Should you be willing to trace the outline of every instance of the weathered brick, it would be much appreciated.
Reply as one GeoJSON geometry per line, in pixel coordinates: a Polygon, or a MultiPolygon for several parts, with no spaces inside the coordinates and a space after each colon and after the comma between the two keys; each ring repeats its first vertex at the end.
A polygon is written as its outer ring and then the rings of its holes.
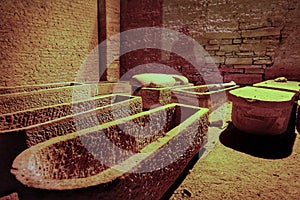
{"type": "Polygon", "coordinates": [[[205,48],[207,50],[219,50],[219,45],[206,45],[205,48]]]}
{"type": "Polygon", "coordinates": [[[266,60],[258,60],[254,61],[254,64],[273,64],[272,60],[270,59],[266,60]]]}
{"type": "Polygon", "coordinates": [[[241,35],[237,32],[206,32],[205,35],[206,38],[213,39],[228,39],[232,38],[233,39],[237,38],[241,38],[241,35]]]}
{"type": "Polygon", "coordinates": [[[232,44],[232,39],[222,39],[221,42],[221,44],[232,44]]]}
{"type": "Polygon", "coordinates": [[[234,68],[238,69],[242,68],[247,69],[258,69],[262,68],[262,65],[234,65],[234,68]]]}
{"type": "Polygon", "coordinates": [[[254,61],[259,60],[268,60],[271,58],[267,56],[262,56],[264,57],[253,57],[253,59],[254,61]]]}
{"type": "Polygon", "coordinates": [[[225,64],[243,64],[247,65],[248,64],[252,64],[252,58],[226,58],[225,64]]]}
{"type": "Polygon", "coordinates": [[[253,51],[266,50],[268,45],[266,44],[258,43],[244,44],[245,43],[241,44],[240,49],[242,51],[253,51]]]}
{"type": "Polygon", "coordinates": [[[215,63],[224,63],[225,59],[225,57],[223,56],[213,56],[209,57],[206,57],[205,59],[206,63],[210,64],[215,63]]]}
{"type": "Polygon", "coordinates": [[[249,74],[247,73],[252,74],[263,74],[264,73],[264,69],[255,69],[251,68],[253,69],[249,68],[247,69],[245,69],[245,73],[249,74]]]}
{"type": "Polygon", "coordinates": [[[222,39],[211,39],[213,40],[209,40],[209,44],[220,44],[221,40],[222,39]]]}
{"type": "Polygon", "coordinates": [[[228,82],[233,81],[237,83],[237,84],[248,85],[249,85],[263,81],[262,74],[224,74],[224,82],[228,82]]]}
{"type": "Polygon", "coordinates": [[[254,52],[250,52],[252,51],[248,52],[236,52],[236,55],[241,56],[253,56],[254,54],[254,52]]]}
{"type": "Polygon", "coordinates": [[[233,44],[238,44],[242,43],[242,39],[233,39],[233,44]]]}
{"type": "Polygon", "coordinates": [[[244,71],[244,69],[237,69],[232,67],[234,66],[220,65],[222,66],[218,69],[222,72],[227,73],[243,73],[244,71]]]}
{"type": "Polygon", "coordinates": [[[242,37],[245,38],[250,37],[254,37],[271,36],[275,36],[280,35],[280,28],[269,27],[267,28],[262,28],[250,30],[243,30],[242,33],[242,37]]]}
{"type": "Polygon", "coordinates": [[[221,45],[220,48],[221,51],[230,52],[235,51],[239,51],[239,45],[221,45]]]}
{"type": "Polygon", "coordinates": [[[215,54],[219,56],[224,56],[225,54],[225,52],[223,51],[216,51],[215,54]]]}
{"type": "Polygon", "coordinates": [[[257,39],[243,39],[243,43],[253,44],[254,43],[260,43],[261,40],[257,39]]]}

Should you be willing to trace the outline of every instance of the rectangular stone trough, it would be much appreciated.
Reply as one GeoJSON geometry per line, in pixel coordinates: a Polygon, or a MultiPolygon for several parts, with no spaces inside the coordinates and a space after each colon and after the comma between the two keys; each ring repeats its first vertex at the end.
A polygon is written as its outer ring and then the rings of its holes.
{"type": "Polygon", "coordinates": [[[64,103],[69,103],[74,101],[85,100],[92,97],[96,95],[96,86],[93,84],[82,84],[84,85],[79,85],[59,87],[46,89],[36,90],[30,92],[26,92],[14,93],[0,95],[0,115],[3,114],[11,113],[23,110],[26,110],[36,108],[64,103]]]}
{"type": "Polygon", "coordinates": [[[13,177],[9,177],[9,169],[14,158],[22,151],[31,146],[44,141],[55,136],[62,135],[104,123],[117,119],[129,116],[138,113],[142,112],[142,103],[141,98],[127,95],[117,95],[113,94],[100,97],[94,97],[87,101],[80,102],[73,104],[63,104],[57,107],[52,107],[44,109],[31,110],[20,114],[29,115],[35,115],[29,117],[30,119],[40,117],[48,118],[49,115],[52,120],[24,127],[0,131],[0,176],[3,180],[0,184],[0,193],[9,191],[13,189],[13,184],[7,184],[13,181],[13,177]],[[61,112],[59,115],[52,112],[61,112]],[[74,114],[72,113],[72,109],[74,109],[74,114]],[[53,119],[55,117],[60,117],[53,119]]]}
{"type": "Polygon", "coordinates": [[[115,94],[131,94],[131,87],[128,83],[124,82],[117,83],[105,82],[100,82],[98,83],[62,83],[42,85],[37,85],[20,87],[12,88],[2,88],[2,90],[7,92],[4,94],[0,94],[0,115],[2,114],[11,113],[19,111],[59,104],[66,103],[70,103],[75,101],[86,100],[92,97],[99,95],[110,94],[114,93],[115,94]]]}
{"type": "Polygon", "coordinates": [[[15,93],[28,92],[45,89],[57,88],[58,87],[63,87],[76,85],[80,85],[82,83],[66,82],[61,82],[57,83],[44,84],[28,85],[23,86],[5,87],[0,87],[0,94],[6,94],[15,93]]]}
{"type": "Polygon", "coordinates": [[[170,87],[163,87],[157,88],[143,87],[133,92],[133,95],[142,97],[143,104],[143,108],[144,110],[148,110],[152,108],[164,105],[171,103],[175,103],[172,100],[172,90],[178,88],[182,88],[190,86],[192,86],[192,84],[190,85],[178,85],[170,87]]]}
{"type": "MultiPolygon", "coordinates": [[[[65,103],[47,106],[25,110],[23,110],[11,113],[7,113],[3,115],[0,115],[0,133],[8,130],[17,129],[34,125],[42,123],[63,117],[83,112],[108,105],[112,104],[117,101],[122,101],[134,98],[133,96],[123,95],[118,95],[112,94],[110,95],[104,95],[92,97],[86,100],[75,101],[71,103],[65,103]]],[[[140,108],[139,102],[137,102],[136,109],[140,108]]]]}
{"type": "MultiPolygon", "coordinates": [[[[76,131],[100,124],[115,120],[116,119],[132,115],[138,113],[142,111],[141,102],[141,98],[139,97],[120,95],[114,95],[114,94],[98,98],[100,97],[93,98],[89,101],[84,103],[82,102],[78,104],[75,102],[74,113],[72,113],[73,109],[72,104],[63,104],[62,108],[66,109],[67,113],[63,113],[63,111],[60,111],[62,116],[42,123],[36,123],[32,125],[14,129],[4,130],[0,131],[0,135],[13,133],[26,134],[27,140],[27,144],[31,146],[49,139],[56,136],[63,135],[76,131]],[[85,105],[89,105],[86,108],[80,107],[85,105]],[[90,105],[90,103],[96,103],[96,105],[90,105]],[[77,112],[82,110],[83,108],[83,112],[77,112]]],[[[51,112],[47,113],[41,112],[43,113],[37,113],[37,115],[50,115],[54,114],[51,112]]],[[[52,107],[54,109],[58,109],[62,107],[52,107]]],[[[32,113],[28,112],[31,114],[35,114],[34,112],[32,113]]],[[[49,117],[53,119],[53,116],[49,117]]],[[[41,109],[40,111],[45,111],[41,109]]]]}
{"type": "Polygon", "coordinates": [[[14,160],[11,171],[21,183],[29,187],[26,193],[35,196],[42,195],[48,199],[54,198],[61,199],[144,199],[159,199],[168,189],[182,172],[193,156],[199,151],[206,140],[208,125],[208,109],[178,104],[170,104],[124,118],[69,134],[53,138],[33,146],[23,152],[14,160]],[[41,190],[34,190],[29,188],[38,188],[41,190]],[[64,190],[59,192],[56,190],[64,190]]]}
{"type": "Polygon", "coordinates": [[[234,82],[229,82],[231,83],[220,84],[216,84],[204,85],[181,88],[173,89],[172,101],[175,102],[182,103],[190,105],[208,108],[212,111],[216,109],[220,106],[227,101],[227,95],[229,91],[238,87],[234,82]]]}

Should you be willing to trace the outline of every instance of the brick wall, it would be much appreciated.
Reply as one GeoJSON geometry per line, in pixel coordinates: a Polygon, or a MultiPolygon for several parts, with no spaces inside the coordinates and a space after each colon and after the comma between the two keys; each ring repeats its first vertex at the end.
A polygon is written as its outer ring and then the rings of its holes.
{"type": "MultiPolygon", "coordinates": [[[[296,35],[300,35],[299,22],[299,2],[294,0],[284,1],[286,0],[257,0],[253,1],[231,0],[226,1],[220,0],[195,2],[191,0],[187,1],[183,4],[178,0],[165,0],[163,9],[164,21],[164,26],[178,31],[183,26],[189,27],[190,31],[189,36],[194,38],[204,47],[218,67],[220,72],[223,76],[224,81],[228,81],[233,80],[240,84],[250,84],[261,81],[264,79],[284,75],[291,79],[300,79],[299,64],[299,43],[296,35]]],[[[201,67],[205,68],[209,63],[201,67]]]]}
{"type": "Polygon", "coordinates": [[[97,0],[76,0],[72,1],[60,0],[51,1],[29,0],[12,0],[8,1],[1,1],[0,6],[0,75],[0,86],[10,86],[59,82],[74,81],[81,66],[89,53],[98,43],[97,34],[98,34],[97,21],[97,0]]]}
{"type": "MultiPolygon", "coordinates": [[[[159,4],[153,4],[152,0],[144,1],[134,1],[126,0],[121,11],[121,23],[122,31],[134,28],[150,26],[156,26],[168,28],[185,34],[194,39],[205,48],[211,58],[205,63],[200,66],[194,66],[189,63],[183,58],[170,52],[165,55],[163,51],[157,51],[156,53],[152,50],[133,52],[123,59],[121,73],[123,74],[134,67],[147,62],[160,62],[172,67],[182,74],[188,77],[189,81],[198,84],[205,82],[200,78],[203,74],[207,76],[217,73],[223,75],[223,81],[228,81],[233,80],[240,84],[250,84],[259,82],[265,79],[283,75],[290,79],[296,80],[300,79],[300,69],[298,64],[300,59],[299,41],[296,36],[300,34],[299,16],[300,14],[299,1],[293,0],[256,0],[252,1],[236,0],[228,0],[200,1],[188,0],[183,3],[181,0],[164,0],[159,4]],[[144,4],[151,5],[147,8],[144,4]]],[[[204,56],[194,53],[195,57],[204,56]]]]}
{"type": "MultiPolygon", "coordinates": [[[[121,0],[121,32],[144,27],[162,27],[162,4],[163,0],[121,0]]],[[[161,62],[161,51],[159,50],[145,48],[131,51],[125,54],[120,57],[121,67],[121,76],[123,75],[131,69],[137,66],[149,63],[161,62]]],[[[127,40],[129,42],[132,41],[125,36],[121,36],[122,43],[126,43],[127,40]]],[[[130,44],[120,48],[130,48],[130,44]]],[[[143,45],[144,41],[137,41],[143,45]]]]}

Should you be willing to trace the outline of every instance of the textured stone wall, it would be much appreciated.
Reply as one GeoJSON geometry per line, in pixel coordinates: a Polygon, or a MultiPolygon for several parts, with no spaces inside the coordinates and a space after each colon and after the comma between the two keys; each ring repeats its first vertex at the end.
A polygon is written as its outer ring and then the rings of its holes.
{"type": "MultiPolygon", "coordinates": [[[[299,1],[293,0],[256,0],[252,1],[244,0],[217,0],[211,1],[207,0],[201,1],[188,0],[184,2],[177,0],[167,0],[159,1],[161,4],[155,4],[150,0],[145,3],[152,5],[150,11],[139,1],[124,1],[126,6],[121,8],[121,24],[122,30],[151,26],[156,26],[168,28],[183,33],[192,38],[202,45],[209,54],[211,59],[208,58],[205,63],[199,63],[199,66],[194,66],[183,58],[170,52],[163,56],[161,55],[162,51],[157,52],[147,49],[140,51],[133,52],[127,57],[123,59],[121,72],[123,74],[136,66],[149,62],[160,62],[172,67],[180,73],[188,77],[189,81],[196,84],[204,83],[200,76],[209,76],[217,73],[223,75],[223,81],[227,82],[233,80],[240,84],[252,84],[270,78],[283,75],[290,79],[296,80],[300,79],[298,62],[300,58],[299,55],[299,42],[296,37],[300,34],[299,16],[300,14],[299,1]]],[[[192,56],[199,57],[204,55],[199,55],[193,51],[193,46],[189,49],[185,49],[192,56]]]]}
{"type": "MultiPolygon", "coordinates": [[[[300,69],[297,64],[299,60],[299,43],[296,38],[300,34],[299,27],[299,2],[292,0],[287,1],[263,0],[256,1],[234,0],[229,0],[225,1],[221,0],[195,2],[191,0],[186,2],[184,6],[180,1],[171,1],[165,0],[163,8],[164,19],[163,26],[180,31],[181,26],[190,29],[189,35],[199,42],[210,55],[214,63],[217,64],[219,70],[223,77],[224,83],[233,80],[240,84],[250,84],[262,81],[264,79],[284,75],[291,79],[300,79],[299,73],[294,73],[300,69]],[[281,71],[275,69],[281,67],[281,71]]],[[[203,66],[209,71],[209,62],[203,66]]]]}
{"type": "Polygon", "coordinates": [[[10,86],[60,82],[70,82],[74,81],[80,67],[91,50],[97,45],[98,41],[97,36],[98,32],[97,23],[97,0],[76,0],[72,1],[58,0],[53,1],[27,0],[12,0],[8,1],[1,1],[0,6],[0,25],[1,29],[0,34],[0,86],[10,86]]]}

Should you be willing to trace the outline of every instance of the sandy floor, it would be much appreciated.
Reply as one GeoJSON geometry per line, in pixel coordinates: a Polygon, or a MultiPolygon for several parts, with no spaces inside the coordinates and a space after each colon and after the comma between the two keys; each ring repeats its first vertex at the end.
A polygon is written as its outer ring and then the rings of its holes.
{"type": "Polygon", "coordinates": [[[207,148],[211,150],[199,159],[179,186],[171,195],[170,199],[267,199],[300,199],[300,134],[293,130],[279,136],[267,137],[248,135],[239,131],[230,123],[220,131],[214,128],[210,131],[209,145],[207,148]]]}

